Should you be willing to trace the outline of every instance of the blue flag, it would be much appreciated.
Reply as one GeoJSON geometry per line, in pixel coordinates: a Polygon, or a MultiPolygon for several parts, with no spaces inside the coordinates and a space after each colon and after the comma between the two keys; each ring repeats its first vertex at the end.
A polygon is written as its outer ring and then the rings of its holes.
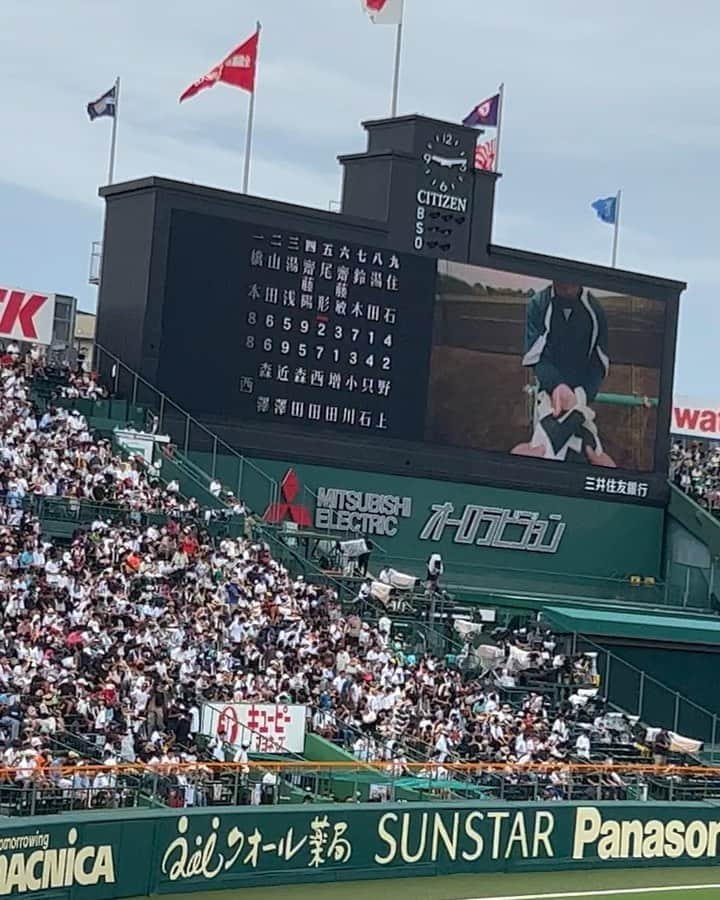
{"type": "Polygon", "coordinates": [[[115,117],[116,113],[116,87],[114,86],[97,100],[88,104],[86,108],[90,121],[94,121],[96,118],[104,116],[115,117]]]}
{"type": "Polygon", "coordinates": [[[614,225],[616,223],[617,205],[617,196],[601,198],[593,202],[591,206],[601,221],[605,223],[614,225]]]}

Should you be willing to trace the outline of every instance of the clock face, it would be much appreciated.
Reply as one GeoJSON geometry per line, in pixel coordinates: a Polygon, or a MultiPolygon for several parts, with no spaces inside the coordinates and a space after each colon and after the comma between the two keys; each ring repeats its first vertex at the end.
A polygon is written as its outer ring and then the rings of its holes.
{"type": "Polygon", "coordinates": [[[443,193],[458,191],[468,183],[469,162],[467,150],[462,148],[458,137],[449,131],[439,131],[426,143],[423,155],[424,173],[432,188],[443,193]]]}

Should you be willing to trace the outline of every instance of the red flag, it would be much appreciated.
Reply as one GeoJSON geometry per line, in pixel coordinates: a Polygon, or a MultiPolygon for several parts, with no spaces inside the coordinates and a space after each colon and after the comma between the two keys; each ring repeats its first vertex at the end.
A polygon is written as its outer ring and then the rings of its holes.
{"type": "Polygon", "coordinates": [[[361,0],[362,6],[371,19],[374,24],[398,25],[402,23],[403,17],[403,0],[361,0]]]}
{"type": "Polygon", "coordinates": [[[218,82],[222,82],[250,92],[254,92],[258,56],[259,34],[259,29],[249,39],[229,53],[220,63],[186,89],[180,97],[179,102],[191,98],[204,89],[212,87],[218,82]]]}
{"type": "Polygon", "coordinates": [[[475,168],[480,170],[489,171],[495,171],[497,151],[497,141],[495,137],[485,142],[480,143],[476,146],[475,159],[475,168]]]}

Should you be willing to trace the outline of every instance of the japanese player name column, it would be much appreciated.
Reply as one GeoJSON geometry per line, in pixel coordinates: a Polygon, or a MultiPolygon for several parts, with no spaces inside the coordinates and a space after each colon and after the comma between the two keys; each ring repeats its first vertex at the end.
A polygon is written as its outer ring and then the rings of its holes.
{"type": "Polygon", "coordinates": [[[427,339],[431,329],[434,292],[433,269],[388,250],[328,241],[304,235],[253,230],[247,251],[245,295],[245,332],[239,386],[242,416],[319,427],[409,438],[422,436],[428,364],[427,339]]]}

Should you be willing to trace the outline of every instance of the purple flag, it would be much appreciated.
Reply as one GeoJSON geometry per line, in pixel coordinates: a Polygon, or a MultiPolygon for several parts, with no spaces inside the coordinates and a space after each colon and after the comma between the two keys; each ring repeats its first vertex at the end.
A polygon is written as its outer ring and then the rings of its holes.
{"type": "Polygon", "coordinates": [[[463,121],[464,126],[477,127],[484,126],[497,127],[499,118],[500,96],[499,92],[476,106],[471,112],[463,121]]]}

